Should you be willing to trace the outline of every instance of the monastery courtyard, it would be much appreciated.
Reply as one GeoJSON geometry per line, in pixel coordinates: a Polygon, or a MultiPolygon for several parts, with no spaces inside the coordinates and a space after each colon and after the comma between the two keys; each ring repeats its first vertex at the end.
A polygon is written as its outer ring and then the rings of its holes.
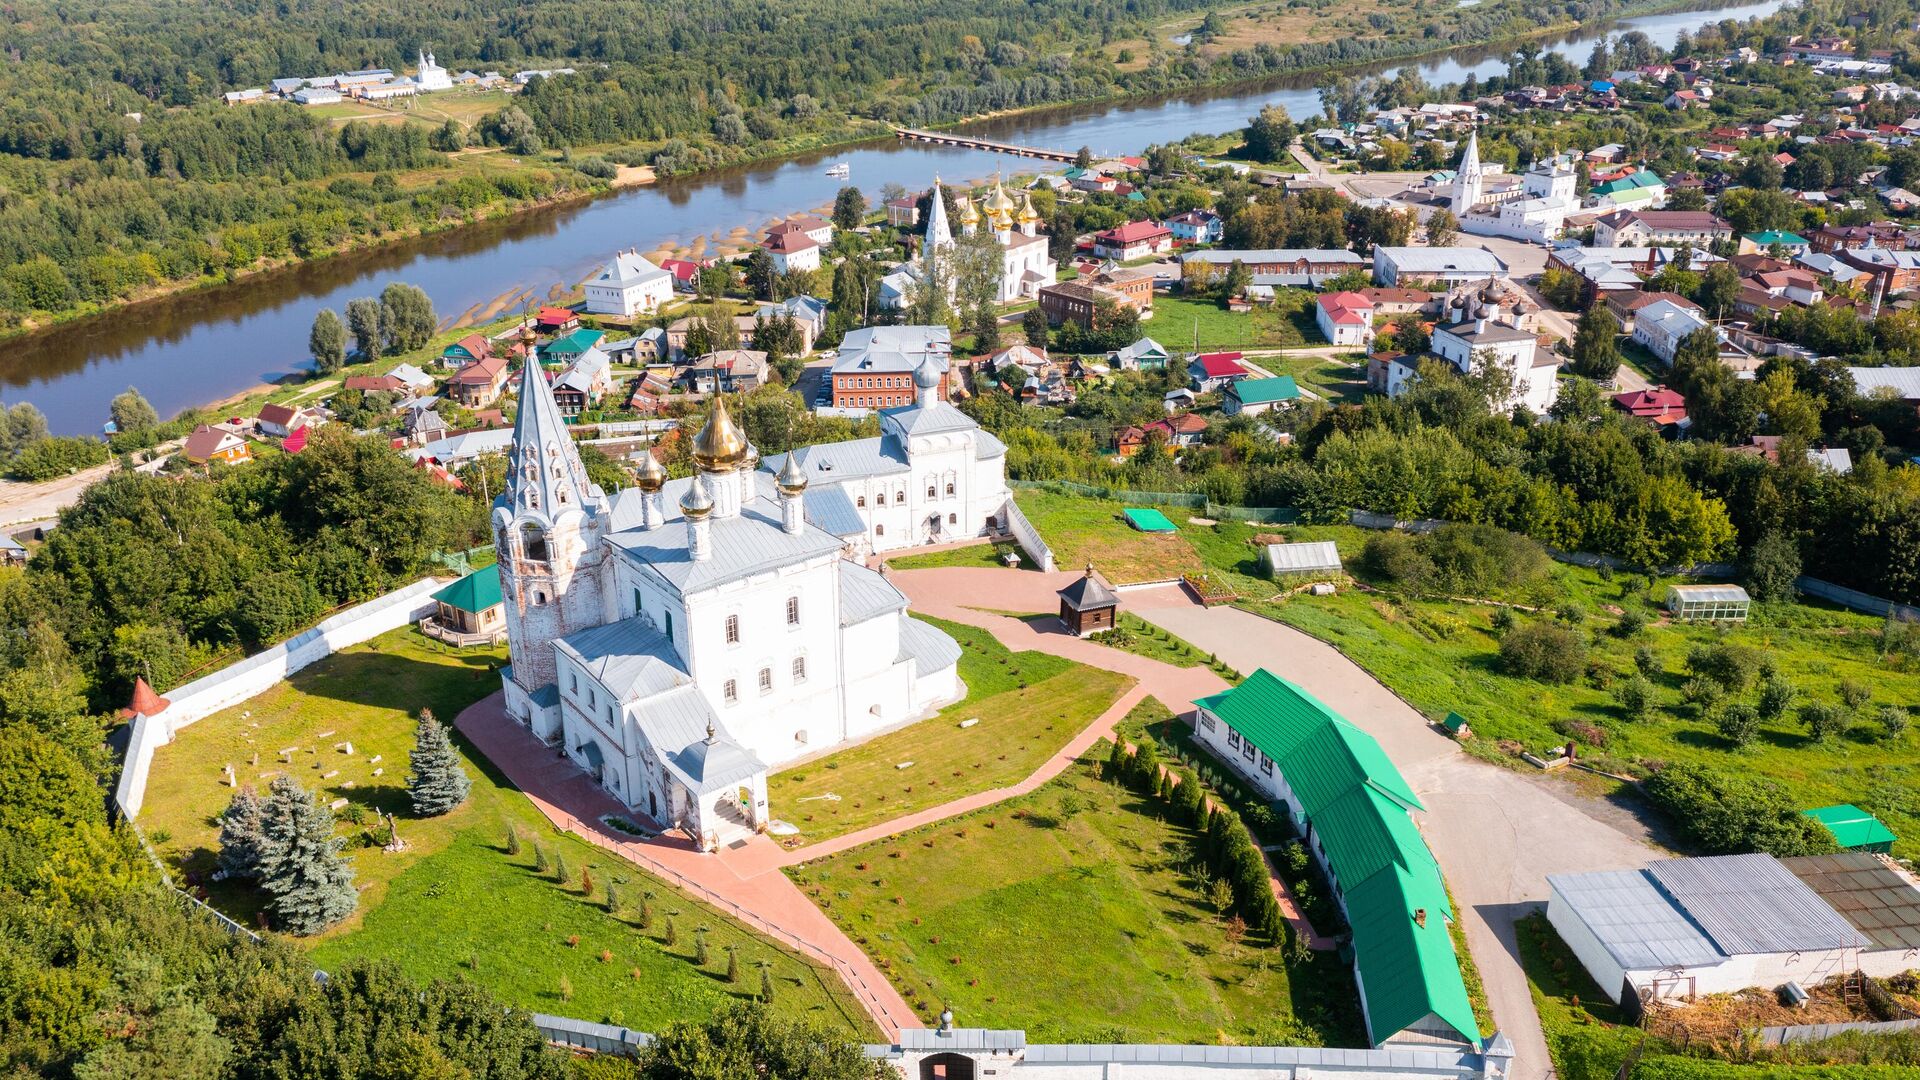
{"type": "MultiPolygon", "coordinates": [[[[1571,789],[1476,760],[1336,649],[1294,629],[1235,608],[1203,608],[1177,586],[1126,591],[1121,605],[1244,673],[1263,666],[1301,685],[1379,741],[1430,808],[1423,827],[1458,902],[1467,938],[1499,1027],[1518,1047],[1514,1076],[1534,1080],[1548,1074],[1545,1043],[1519,961],[1515,921],[1545,901],[1543,874],[1641,865],[1653,853],[1640,826],[1626,813],[1571,789]]],[[[889,576],[918,613],[984,629],[1009,650],[1042,652],[1130,677],[1135,684],[1031,774],[1016,784],[971,795],[791,850],[762,833],[707,855],[670,836],[641,841],[602,824],[602,816],[631,814],[583,772],[540,746],[527,729],[508,718],[498,692],[462,712],[457,725],[553,823],[644,867],[838,971],[889,1037],[924,1022],[870,958],[783,871],[854,847],[1027,794],[1061,774],[1149,696],[1186,716],[1191,700],[1226,688],[1209,666],[1180,667],[1070,636],[1052,619],[1024,620],[995,612],[1053,612],[1057,590],[1079,575],[974,567],[896,571],[889,576]]],[[[1283,911],[1300,926],[1294,907],[1283,894],[1283,911]]]]}

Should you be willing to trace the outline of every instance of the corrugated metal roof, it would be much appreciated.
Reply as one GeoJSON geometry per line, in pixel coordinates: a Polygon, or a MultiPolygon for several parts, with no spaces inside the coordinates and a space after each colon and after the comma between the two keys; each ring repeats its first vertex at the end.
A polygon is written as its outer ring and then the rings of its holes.
{"type": "Polygon", "coordinates": [[[1624,970],[1637,970],[1717,964],[1726,958],[1694,923],[1640,870],[1617,870],[1547,876],[1549,884],[1624,970]]]}
{"type": "Polygon", "coordinates": [[[1282,758],[1277,758],[1305,813],[1315,816],[1352,787],[1366,783],[1407,807],[1425,809],[1407,783],[1373,737],[1341,720],[1322,726],[1282,758]]]}
{"type": "Polygon", "coordinates": [[[669,758],[669,764],[695,794],[704,794],[723,789],[764,771],[766,767],[753,753],[717,731],[690,743],[669,758]]]}
{"type": "Polygon", "coordinates": [[[1649,865],[1645,873],[1682,908],[1723,953],[1730,955],[1777,953],[1863,946],[1866,940],[1807,885],[1773,858],[1763,853],[1666,860],[1649,865]]]}
{"type": "Polygon", "coordinates": [[[906,610],[908,600],[880,573],[852,560],[843,560],[840,567],[841,625],[848,626],[873,619],[887,613],[906,610]]]}
{"type": "Polygon", "coordinates": [[[1479,1046],[1478,1029],[1444,917],[1429,907],[1424,927],[1415,922],[1415,911],[1425,906],[1419,896],[1421,889],[1404,870],[1393,867],[1344,892],[1365,1005],[1370,1038],[1376,1045],[1432,1015],[1451,1026],[1466,1042],[1479,1046]]]}
{"type": "Polygon", "coordinates": [[[711,724],[718,730],[722,729],[704,695],[693,684],[687,684],[634,704],[632,711],[636,723],[648,743],[663,760],[669,760],[671,756],[692,743],[704,738],[707,727],[711,724]]]}
{"type": "Polygon", "coordinates": [[[1744,589],[1736,585],[1691,585],[1683,584],[1670,587],[1676,596],[1686,602],[1711,602],[1715,603],[1736,602],[1747,602],[1751,599],[1744,589]]]}
{"type": "Polygon", "coordinates": [[[1352,889],[1376,874],[1396,865],[1406,871],[1415,890],[1415,906],[1451,916],[1451,909],[1433,855],[1405,809],[1370,786],[1362,785],[1351,789],[1312,817],[1313,828],[1343,889],[1352,889]]]}
{"type": "Polygon", "coordinates": [[[890,426],[909,436],[971,430],[979,427],[972,419],[951,404],[937,401],[931,405],[910,405],[880,410],[884,425],[890,426]]]}
{"type": "Polygon", "coordinates": [[[737,516],[711,519],[709,531],[711,554],[707,560],[693,561],[688,550],[686,525],[679,509],[680,496],[687,491],[688,478],[668,482],[661,495],[666,521],[651,530],[630,528],[612,534],[608,540],[623,556],[653,571],[684,596],[762,572],[841,551],[842,539],[811,525],[794,535],[784,531],[779,505],[761,496],[750,500],[737,516]]]}
{"type": "MultiPolygon", "coordinates": [[[[890,433],[879,437],[803,447],[794,450],[812,483],[827,483],[861,479],[872,476],[901,474],[910,470],[907,455],[897,435],[890,433]]],[[[762,460],[762,468],[775,473],[784,465],[785,455],[774,455],[762,460]]]]}
{"type": "Polygon", "coordinates": [[[1005,1030],[970,1028],[955,1028],[944,1034],[935,1029],[919,1028],[906,1028],[899,1032],[899,1048],[911,1052],[1002,1050],[1014,1050],[1026,1048],[1025,1030],[1005,1030]]]}
{"type": "Polygon", "coordinates": [[[1920,400],[1920,367],[1848,367],[1857,391],[1863,396],[1875,396],[1883,391],[1901,400],[1920,400]]]}
{"type": "Polygon", "coordinates": [[[1920,889],[1913,880],[1866,852],[1844,852],[1830,855],[1794,857],[1780,860],[1782,865],[1811,888],[1878,949],[1920,949],[1920,889]]]}
{"type": "Polygon", "coordinates": [[[1465,273],[1488,276],[1501,276],[1507,273],[1507,265],[1491,252],[1476,248],[1382,247],[1374,248],[1376,257],[1388,261],[1403,275],[1446,272],[1465,273]]]}
{"type": "Polygon", "coordinates": [[[557,640],[555,646],[623,702],[648,697],[691,681],[675,647],[665,636],[637,616],[581,631],[557,640]]]}
{"type": "Polygon", "coordinates": [[[1336,543],[1332,541],[1279,544],[1268,545],[1265,550],[1268,563],[1277,572],[1339,570],[1342,566],[1336,543]]]}
{"type": "Polygon", "coordinates": [[[914,660],[919,674],[923,675],[956,665],[961,655],[961,648],[956,641],[936,627],[912,618],[902,618],[900,633],[900,650],[896,661],[914,660]]]}

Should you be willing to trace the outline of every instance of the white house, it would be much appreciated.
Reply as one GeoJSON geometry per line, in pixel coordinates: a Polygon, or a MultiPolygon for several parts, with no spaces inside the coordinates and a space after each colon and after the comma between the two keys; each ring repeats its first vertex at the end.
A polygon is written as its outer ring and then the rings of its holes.
{"type": "Polygon", "coordinates": [[[1329,343],[1336,345],[1349,345],[1364,349],[1370,346],[1374,336],[1372,300],[1360,293],[1349,291],[1320,294],[1316,304],[1316,321],[1323,335],[1329,343]]]}
{"type": "Polygon", "coordinates": [[[616,315],[625,317],[652,313],[673,297],[674,284],[672,275],[635,251],[629,250],[620,253],[585,284],[585,310],[591,313],[616,315]]]}
{"type": "Polygon", "coordinates": [[[1678,347],[1688,335],[1711,326],[1701,313],[1662,299],[1639,309],[1635,314],[1632,338],[1667,363],[1671,364],[1678,347]]]}
{"type": "Polygon", "coordinates": [[[822,246],[802,231],[781,231],[770,234],[762,245],[771,257],[775,270],[782,274],[797,271],[808,271],[820,269],[822,246]]]}
{"type": "Polygon", "coordinates": [[[652,454],[643,455],[634,486],[610,495],[590,481],[537,364],[525,367],[506,485],[492,512],[512,665],[503,671],[506,710],[637,814],[685,833],[707,851],[768,826],[767,767],[920,718],[962,695],[956,642],[906,615],[907,600],[880,575],[845,557],[844,539],[813,523],[805,505],[810,477],[795,457],[776,475],[754,468],[758,457],[720,400],[692,445],[696,474],[670,483],[652,454]]]}
{"type": "MultiPolygon", "coordinates": [[[[1490,362],[1508,369],[1512,388],[1505,405],[1509,408],[1525,407],[1537,415],[1544,414],[1557,396],[1558,361],[1552,353],[1540,349],[1537,335],[1520,327],[1504,313],[1492,288],[1473,295],[1457,296],[1450,302],[1448,316],[1457,321],[1436,326],[1431,336],[1431,351],[1464,375],[1483,371],[1490,362]]],[[[1402,361],[1388,368],[1388,394],[1394,397],[1404,392],[1414,373],[1409,363],[1402,361]]]]}

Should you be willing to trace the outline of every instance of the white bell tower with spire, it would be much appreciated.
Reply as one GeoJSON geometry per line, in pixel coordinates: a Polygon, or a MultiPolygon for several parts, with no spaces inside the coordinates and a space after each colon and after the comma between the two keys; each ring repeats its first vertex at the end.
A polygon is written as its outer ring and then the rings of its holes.
{"type": "Polygon", "coordinates": [[[520,377],[518,409],[505,489],[495,501],[492,519],[510,647],[513,680],[529,698],[554,683],[556,664],[551,641],[611,620],[601,579],[607,551],[603,540],[611,518],[608,497],[588,477],[532,348],[520,377]]]}
{"type": "Polygon", "coordinates": [[[1483,174],[1477,143],[1477,128],[1470,132],[1455,178],[1450,207],[1456,219],[1461,219],[1479,205],[1482,196],[1483,174]]]}

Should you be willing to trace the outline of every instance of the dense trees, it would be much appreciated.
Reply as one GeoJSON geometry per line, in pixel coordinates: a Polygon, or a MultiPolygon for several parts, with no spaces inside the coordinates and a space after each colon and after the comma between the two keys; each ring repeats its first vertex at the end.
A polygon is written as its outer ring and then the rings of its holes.
{"type": "Polygon", "coordinates": [[[1668,765],[1642,786],[1649,800],[1666,813],[1689,844],[1709,854],[1762,852],[1781,857],[1833,851],[1834,840],[1821,824],[1799,813],[1794,797],[1779,784],[1755,776],[1725,772],[1699,765],[1668,765]]]}

